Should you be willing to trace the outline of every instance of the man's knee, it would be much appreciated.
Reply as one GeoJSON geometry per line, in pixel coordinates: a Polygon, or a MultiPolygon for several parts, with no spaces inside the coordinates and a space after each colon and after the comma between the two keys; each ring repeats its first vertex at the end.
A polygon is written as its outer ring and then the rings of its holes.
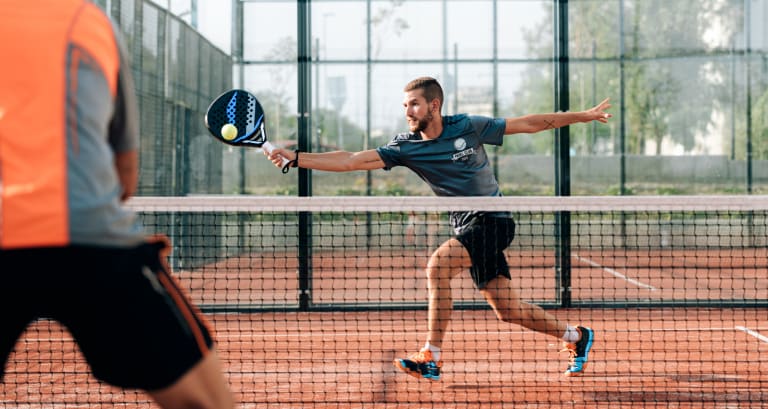
{"type": "Polygon", "coordinates": [[[426,273],[428,279],[449,279],[471,266],[471,260],[468,254],[462,245],[454,239],[446,242],[433,252],[427,264],[426,273]]]}
{"type": "Polygon", "coordinates": [[[158,391],[151,391],[150,394],[162,408],[194,408],[209,409],[234,408],[234,400],[228,385],[223,375],[218,358],[214,352],[204,358],[194,367],[168,388],[158,391]]]}

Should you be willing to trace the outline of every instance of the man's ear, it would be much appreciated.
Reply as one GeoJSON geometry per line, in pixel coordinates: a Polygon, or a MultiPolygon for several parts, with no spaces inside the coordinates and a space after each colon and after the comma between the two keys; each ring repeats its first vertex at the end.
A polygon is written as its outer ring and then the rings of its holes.
{"type": "Polygon", "coordinates": [[[433,112],[440,112],[440,100],[436,98],[432,100],[430,104],[431,110],[433,112]]]}

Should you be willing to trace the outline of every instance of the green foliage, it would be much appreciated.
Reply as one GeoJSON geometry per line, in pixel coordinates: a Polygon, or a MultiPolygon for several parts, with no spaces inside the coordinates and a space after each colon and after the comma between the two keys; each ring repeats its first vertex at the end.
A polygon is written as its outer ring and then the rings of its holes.
{"type": "Polygon", "coordinates": [[[280,187],[273,192],[274,195],[281,196],[298,196],[298,185],[292,185],[288,186],[280,187]]]}
{"type": "Polygon", "coordinates": [[[658,186],[657,189],[656,194],[659,195],[677,195],[686,194],[685,190],[677,186],[658,186]]]}
{"type": "MultiPolygon", "coordinates": [[[[717,23],[726,39],[743,30],[737,6],[718,0],[684,1],[650,0],[626,0],[622,2],[572,2],[569,8],[569,55],[572,59],[570,97],[572,110],[587,109],[607,96],[613,100],[615,119],[610,126],[571,126],[571,146],[579,154],[608,154],[617,152],[616,136],[620,101],[621,62],[623,57],[626,116],[626,154],[646,154],[651,146],[656,154],[661,154],[662,140],[681,146],[687,153],[696,148],[696,135],[711,131],[714,116],[732,97],[727,91],[731,84],[721,79],[729,77],[730,66],[711,56],[718,47],[723,47],[722,40],[709,38],[713,22],[717,23]],[[624,5],[623,27],[619,27],[620,3],[624,5]]],[[[519,115],[523,113],[551,111],[554,105],[552,97],[553,71],[550,66],[531,65],[522,79],[526,86],[516,93],[513,106],[504,108],[506,114],[519,115]]],[[[552,57],[552,37],[541,33],[552,33],[553,7],[547,6],[545,19],[534,29],[525,33],[529,54],[544,59],[552,57]]],[[[552,150],[551,138],[521,139],[510,144],[505,152],[546,154],[552,150]]]]}
{"type": "Polygon", "coordinates": [[[554,187],[550,185],[513,185],[505,184],[500,187],[501,192],[503,196],[550,196],[554,195],[554,187]]]}
{"type": "Polygon", "coordinates": [[[753,158],[758,159],[768,159],[768,86],[765,91],[754,104],[752,112],[752,120],[753,124],[752,128],[753,142],[753,158]]]}
{"type": "Polygon", "coordinates": [[[365,192],[359,189],[349,188],[339,188],[334,194],[334,196],[360,196],[364,195],[365,192]]]}
{"type": "MultiPolygon", "coordinates": [[[[751,124],[751,131],[748,132],[747,125],[747,121],[743,120],[746,110],[745,95],[740,95],[738,100],[733,102],[733,105],[728,107],[729,110],[735,110],[735,122],[733,125],[733,135],[728,131],[728,137],[733,139],[733,141],[728,140],[728,146],[734,144],[734,159],[743,160],[748,156],[746,150],[748,134],[751,134],[752,154],[752,159],[768,159],[768,78],[764,72],[760,81],[756,81],[752,89],[751,124]]],[[[763,64],[764,68],[768,64],[763,64]]]]}
{"type": "MultiPolygon", "coordinates": [[[[612,196],[616,196],[621,195],[621,187],[618,185],[612,185],[607,188],[606,193],[607,194],[612,196]]],[[[636,193],[632,187],[630,186],[625,186],[624,193],[624,195],[635,195],[636,193]]]]}
{"type": "Polygon", "coordinates": [[[380,186],[374,191],[373,195],[378,196],[406,196],[410,195],[408,190],[403,186],[397,183],[387,182],[380,186]]]}

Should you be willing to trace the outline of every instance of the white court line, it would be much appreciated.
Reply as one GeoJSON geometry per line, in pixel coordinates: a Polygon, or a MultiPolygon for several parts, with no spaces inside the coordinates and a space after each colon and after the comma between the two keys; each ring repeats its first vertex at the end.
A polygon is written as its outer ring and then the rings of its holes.
{"type": "Polygon", "coordinates": [[[745,327],[743,326],[736,326],[735,328],[748,334],[754,337],[763,342],[768,343],[768,336],[763,335],[756,331],[745,327]]]}
{"type": "Polygon", "coordinates": [[[639,281],[631,278],[611,268],[603,266],[589,259],[573,254],[572,256],[578,260],[586,263],[593,267],[600,268],[612,275],[616,277],[624,280],[630,283],[639,287],[647,289],[651,291],[657,291],[657,288],[653,286],[639,281]]]}

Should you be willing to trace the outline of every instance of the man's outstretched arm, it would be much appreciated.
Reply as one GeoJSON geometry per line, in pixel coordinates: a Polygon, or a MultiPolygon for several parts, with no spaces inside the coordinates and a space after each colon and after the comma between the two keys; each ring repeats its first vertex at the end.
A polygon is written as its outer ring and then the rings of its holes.
{"type": "Polygon", "coordinates": [[[558,128],[577,123],[596,121],[603,123],[607,123],[608,119],[612,117],[611,113],[604,112],[612,106],[607,98],[598,105],[586,111],[572,112],[564,112],[541,114],[530,114],[519,117],[506,119],[505,135],[520,133],[534,133],[546,130],[558,128]]]}
{"type": "MultiPolygon", "coordinates": [[[[299,152],[297,166],[303,168],[327,171],[340,172],[363,170],[383,169],[385,165],[378,152],[374,149],[357,152],[340,151],[317,153],[311,153],[299,152]]],[[[266,153],[271,161],[278,167],[282,167],[281,156],[291,161],[296,160],[297,154],[293,151],[277,148],[270,154],[266,153]]]]}

